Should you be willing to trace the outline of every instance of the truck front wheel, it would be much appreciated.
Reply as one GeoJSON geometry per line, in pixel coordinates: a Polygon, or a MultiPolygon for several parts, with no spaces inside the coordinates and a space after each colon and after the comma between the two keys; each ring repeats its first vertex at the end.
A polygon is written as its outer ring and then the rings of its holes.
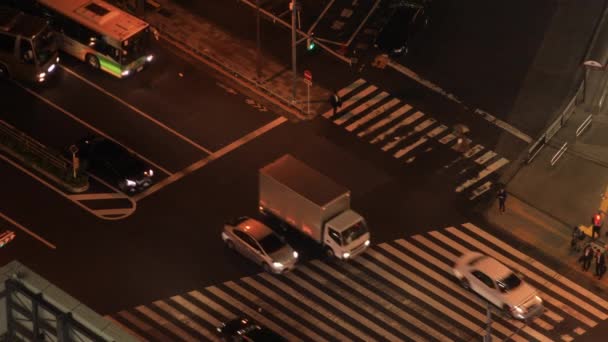
{"type": "Polygon", "coordinates": [[[325,250],[325,255],[329,258],[334,258],[335,256],[335,254],[331,248],[327,247],[325,250]]]}

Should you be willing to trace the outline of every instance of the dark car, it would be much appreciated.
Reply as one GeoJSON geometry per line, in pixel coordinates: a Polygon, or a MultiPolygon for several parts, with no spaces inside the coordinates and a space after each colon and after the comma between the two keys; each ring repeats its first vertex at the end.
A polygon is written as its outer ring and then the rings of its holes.
{"type": "Polygon", "coordinates": [[[152,178],[154,174],[152,169],[133,154],[128,151],[123,147],[112,141],[101,137],[87,137],[80,140],[76,145],[78,150],[77,155],[80,159],[81,167],[85,170],[111,183],[115,184],[123,191],[129,193],[135,193],[143,190],[149,187],[153,182],[152,178]]]}
{"type": "Polygon", "coordinates": [[[223,323],[217,330],[220,334],[222,341],[235,341],[270,342],[286,342],[287,340],[274,332],[256,323],[252,319],[240,317],[242,318],[236,318],[230,321],[223,323]]]}
{"type": "Polygon", "coordinates": [[[397,0],[389,2],[386,10],[388,19],[386,23],[379,32],[374,45],[393,57],[403,56],[408,53],[410,46],[416,36],[426,29],[430,21],[428,10],[430,0],[397,0]]]}

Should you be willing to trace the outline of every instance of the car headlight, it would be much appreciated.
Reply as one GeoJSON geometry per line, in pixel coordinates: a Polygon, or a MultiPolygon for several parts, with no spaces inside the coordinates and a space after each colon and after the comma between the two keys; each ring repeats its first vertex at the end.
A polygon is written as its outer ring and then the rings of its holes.
{"type": "Polygon", "coordinates": [[[342,256],[343,258],[344,259],[348,259],[350,257],[350,253],[349,252],[345,252],[345,254],[344,252],[342,256]]]}
{"type": "Polygon", "coordinates": [[[277,269],[281,269],[285,266],[282,263],[278,262],[273,262],[272,264],[273,268],[277,269]]]}
{"type": "Polygon", "coordinates": [[[366,247],[370,245],[370,240],[366,240],[364,243],[364,244],[366,247]]]}
{"type": "Polygon", "coordinates": [[[59,62],[60,60],[60,59],[58,56],[56,59],[57,64],[59,62]]]}
{"type": "Polygon", "coordinates": [[[136,182],[133,181],[128,179],[126,181],[126,185],[130,187],[132,187],[136,185],[136,182]]]}
{"type": "Polygon", "coordinates": [[[40,79],[44,79],[46,75],[47,74],[43,72],[39,74],[38,77],[40,79]]]}
{"type": "Polygon", "coordinates": [[[523,307],[519,306],[515,306],[513,309],[516,313],[520,314],[524,314],[526,311],[527,310],[523,307]]]}
{"type": "Polygon", "coordinates": [[[297,251],[294,251],[293,253],[293,257],[296,258],[298,258],[299,255],[297,251]]]}
{"type": "Polygon", "coordinates": [[[535,296],[535,298],[538,303],[542,303],[543,301],[539,296],[535,296]]]}
{"type": "Polygon", "coordinates": [[[146,57],[146,61],[149,62],[151,62],[154,58],[154,56],[153,55],[149,55],[146,57]]]}
{"type": "Polygon", "coordinates": [[[124,76],[128,76],[130,72],[130,70],[125,70],[121,72],[121,75],[124,76]]]}
{"type": "Polygon", "coordinates": [[[154,173],[152,169],[151,168],[148,172],[148,174],[151,178],[154,174],[154,173]]]}
{"type": "Polygon", "coordinates": [[[51,64],[47,70],[48,73],[49,71],[49,73],[53,71],[54,70],[56,66],[55,64],[51,64]]]}

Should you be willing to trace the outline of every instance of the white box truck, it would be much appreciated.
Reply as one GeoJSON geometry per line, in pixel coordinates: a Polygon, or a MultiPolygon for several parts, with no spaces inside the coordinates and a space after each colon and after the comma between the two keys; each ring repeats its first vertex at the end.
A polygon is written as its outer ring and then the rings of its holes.
{"type": "Polygon", "coordinates": [[[272,215],[322,245],[327,255],[331,257],[336,257],[343,260],[352,258],[364,251],[370,245],[370,235],[368,231],[366,222],[362,216],[350,209],[350,191],[314,169],[290,155],[285,155],[259,170],[259,207],[261,212],[267,215],[272,215]]]}

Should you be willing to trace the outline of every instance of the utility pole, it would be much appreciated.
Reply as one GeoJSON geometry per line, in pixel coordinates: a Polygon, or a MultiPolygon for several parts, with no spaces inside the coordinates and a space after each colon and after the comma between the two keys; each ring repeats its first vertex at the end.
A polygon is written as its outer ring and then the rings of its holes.
{"type": "Polygon", "coordinates": [[[292,92],[292,102],[296,103],[296,86],[297,79],[296,56],[296,43],[297,45],[296,36],[296,19],[297,15],[298,5],[296,0],[291,0],[290,7],[292,13],[291,18],[292,40],[292,71],[293,77],[292,92]]]}
{"type": "Polygon", "coordinates": [[[261,83],[262,79],[261,70],[261,47],[260,24],[260,0],[256,0],[256,40],[257,44],[256,53],[256,67],[257,83],[261,83]]]}

